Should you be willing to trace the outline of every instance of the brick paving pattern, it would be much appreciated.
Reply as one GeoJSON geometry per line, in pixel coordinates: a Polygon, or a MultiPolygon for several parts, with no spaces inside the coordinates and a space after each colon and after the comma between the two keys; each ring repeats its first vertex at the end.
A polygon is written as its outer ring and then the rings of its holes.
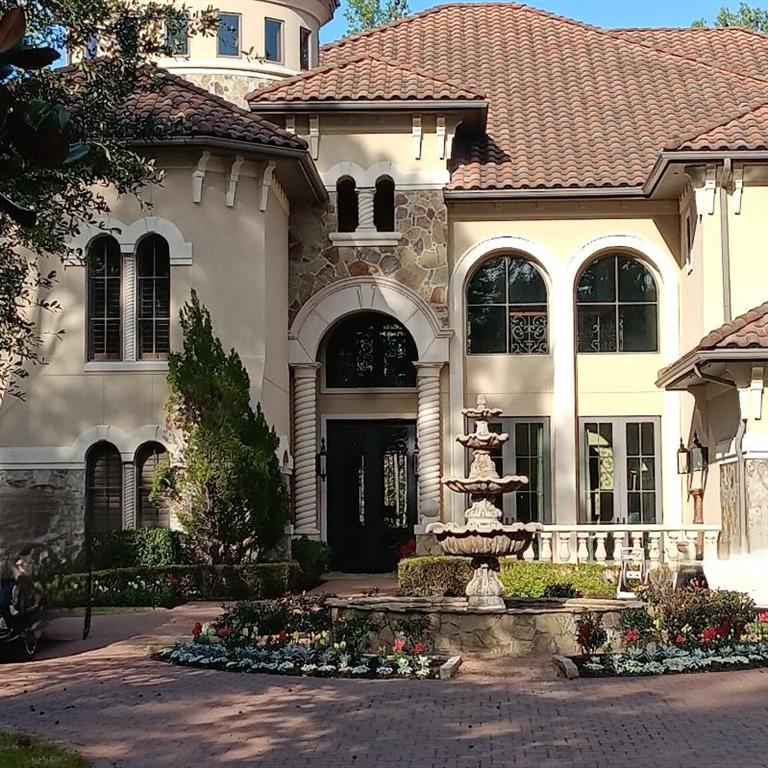
{"type": "Polygon", "coordinates": [[[0,667],[0,726],[22,729],[74,744],[99,765],[123,768],[176,768],[216,766],[278,766],[282,768],[438,768],[563,767],[754,768],[768,765],[768,671],[753,671],[617,681],[601,680],[563,681],[546,668],[508,660],[468,661],[455,681],[372,681],[291,679],[179,668],[148,660],[145,647],[156,638],[187,633],[192,622],[216,614],[216,605],[184,607],[167,612],[95,617],[94,636],[85,644],[75,640],[47,645],[38,661],[25,665],[6,664],[0,667]]]}

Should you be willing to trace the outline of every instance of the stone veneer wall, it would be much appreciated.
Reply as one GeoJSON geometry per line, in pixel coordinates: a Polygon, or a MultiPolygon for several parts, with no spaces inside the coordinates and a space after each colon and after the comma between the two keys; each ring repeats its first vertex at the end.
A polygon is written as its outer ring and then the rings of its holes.
{"type": "Polygon", "coordinates": [[[397,246],[336,247],[330,242],[329,233],[336,231],[336,193],[331,191],[331,199],[325,209],[298,207],[291,210],[290,273],[290,323],[309,298],[331,283],[350,277],[384,276],[398,281],[412,290],[428,303],[443,325],[447,324],[447,294],[448,274],[447,251],[447,209],[441,190],[422,190],[395,193],[395,228],[403,237],[397,246]]]}
{"type": "Polygon", "coordinates": [[[747,504],[747,534],[750,552],[756,552],[768,550],[768,459],[746,459],[745,464],[745,473],[747,504]]]}
{"type": "Polygon", "coordinates": [[[251,92],[275,81],[269,79],[242,75],[194,73],[185,73],[180,76],[214,94],[226,99],[240,107],[249,109],[245,96],[251,92]]]}
{"type": "Polygon", "coordinates": [[[718,557],[725,560],[732,554],[736,554],[739,550],[738,490],[737,471],[736,463],[732,462],[719,465],[720,481],[721,528],[718,545],[718,557]]]}
{"type": "Polygon", "coordinates": [[[53,551],[60,558],[68,560],[79,552],[84,536],[85,500],[85,470],[45,469],[28,469],[24,470],[0,470],[0,560],[7,558],[15,559],[23,550],[30,547],[38,553],[46,549],[53,551]]]}

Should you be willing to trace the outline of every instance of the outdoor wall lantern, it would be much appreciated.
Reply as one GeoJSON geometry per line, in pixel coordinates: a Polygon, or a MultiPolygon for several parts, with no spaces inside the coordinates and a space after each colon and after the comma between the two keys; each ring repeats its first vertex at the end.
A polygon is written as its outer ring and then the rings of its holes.
{"type": "Polygon", "coordinates": [[[708,472],[708,448],[702,445],[695,432],[690,448],[686,448],[681,439],[679,448],[677,452],[677,463],[678,475],[688,475],[688,490],[694,501],[694,511],[693,524],[703,524],[703,498],[708,472]]]}
{"type": "Polygon", "coordinates": [[[691,455],[689,450],[684,445],[682,438],[681,437],[679,448],[677,452],[677,471],[678,475],[689,475],[691,464],[691,455]]]}
{"type": "Polygon", "coordinates": [[[325,438],[321,436],[320,449],[316,456],[316,473],[320,480],[324,482],[327,476],[327,452],[325,438]]]}

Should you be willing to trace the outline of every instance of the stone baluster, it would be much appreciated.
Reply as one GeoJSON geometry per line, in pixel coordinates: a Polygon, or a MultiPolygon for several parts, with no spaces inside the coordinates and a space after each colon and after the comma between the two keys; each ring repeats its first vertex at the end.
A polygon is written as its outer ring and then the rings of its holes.
{"type": "Polygon", "coordinates": [[[686,552],[685,556],[687,561],[691,562],[695,562],[696,560],[697,541],[699,536],[698,532],[694,530],[685,530],[686,552]]]}
{"type": "Polygon", "coordinates": [[[370,231],[376,229],[374,221],[374,188],[360,188],[358,191],[358,224],[357,231],[370,231]]]}
{"type": "Polygon", "coordinates": [[[711,560],[718,559],[717,544],[719,535],[718,531],[704,531],[704,547],[703,554],[705,560],[711,560]]]}
{"type": "Polygon", "coordinates": [[[292,366],[294,373],[294,485],[295,532],[302,535],[313,536],[319,535],[317,508],[317,486],[316,465],[317,443],[317,409],[316,380],[320,363],[305,363],[292,366]]]}
{"type": "Polygon", "coordinates": [[[553,560],[552,539],[553,534],[550,532],[542,532],[540,539],[540,543],[539,560],[546,562],[550,562],[553,560]]]}
{"type": "Polygon", "coordinates": [[[534,535],[534,539],[529,546],[525,549],[522,556],[524,561],[532,561],[536,559],[535,544],[536,538],[534,535]]]}
{"type": "Polygon", "coordinates": [[[424,517],[436,519],[440,516],[441,498],[441,419],[440,396],[440,374],[443,362],[416,362],[418,402],[417,419],[418,452],[418,473],[419,523],[431,522],[424,517]]]}
{"type": "Polygon", "coordinates": [[[680,553],[678,547],[679,531],[667,531],[666,536],[665,547],[667,562],[671,564],[674,563],[680,559],[680,553]]]}
{"type": "Polygon", "coordinates": [[[661,538],[661,533],[659,532],[653,531],[648,533],[648,539],[649,543],[648,548],[648,556],[650,561],[654,564],[659,562],[661,558],[660,542],[661,538]]]}
{"type": "Polygon", "coordinates": [[[558,558],[559,562],[570,562],[571,538],[571,532],[558,532],[558,539],[559,544],[558,553],[558,558]]]}
{"type": "Polygon", "coordinates": [[[591,535],[587,532],[577,532],[577,546],[576,559],[577,563],[584,563],[589,561],[589,553],[588,542],[591,535]]]}
{"type": "Polygon", "coordinates": [[[595,553],[595,560],[599,563],[605,563],[607,559],[607,542],[608,532],[596,532],[595,536],[596,540],[595,553]]]}

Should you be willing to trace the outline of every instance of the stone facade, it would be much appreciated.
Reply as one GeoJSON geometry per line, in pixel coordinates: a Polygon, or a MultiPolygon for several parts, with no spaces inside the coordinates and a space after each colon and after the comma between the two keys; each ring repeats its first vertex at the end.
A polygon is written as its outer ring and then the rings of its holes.
{"type": "Polygon", "coordinates": [[[85,502],[85,470],[45,469],[31,470],[0,470],[0,559],[17,557],[25,549],[32,548],[34,560],[44,550],[52,551],[56,556],[68,561],[79,552],[84,536],[85,502]]]}
{"type": "Polygon", "coordinates": [[[738,515],[738,483],[737,468],[735,463],[720,464],[719,470],[720,476],[720,504],[722,512],[722,528],[718,544],[718,557],[726,560],[730,555],[738,553],[740,546],[740,529],[738,515]]]}
{"type": "Polygon", "coordinates": [[[747,537],[750,552],[768,551],[768,459],[747,459],[745,463],[745,473],[747,504],[747,537]]]}
{"type": "Polygon", "coordinates": [[[245,99],[247,94],[275,81],[254,76],[225,74],[189,73],[184,73],[183,78],[241,107],[250,109],[245,99]]]}
{"type": "Polygon", "coordinates": [[[328,235],[336,230],[336,195],[333,191],[326,209],[293,208],[291,214],[290,271],[290,322],[309,298],[331,283],[350,277],[381,276],[396,280],[412,290],[428,303],[443,325],[447,325],[447,296],[448,274],[447,249],[447,209],[441,190],[422,190],[395,193],[395,228],[402,236],[399,244],[394,246],[333,246],[328,235]]]}

